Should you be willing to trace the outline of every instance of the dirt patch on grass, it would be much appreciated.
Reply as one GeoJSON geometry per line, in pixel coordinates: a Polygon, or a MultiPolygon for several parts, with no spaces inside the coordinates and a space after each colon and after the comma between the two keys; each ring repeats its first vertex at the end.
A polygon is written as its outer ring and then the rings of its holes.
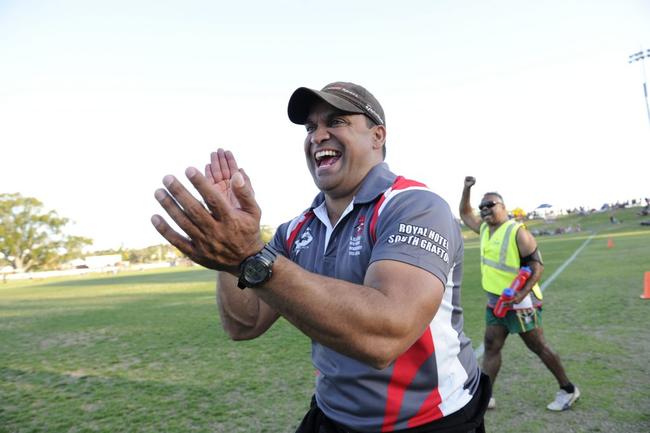
{"type": "Polygon", "coordinates": [[[112,335],[108,329],[101,329],[93,331],[86,331],[59,333],[51,335],[46,338],[41,340],[38,345],[40,349],[45,350],[53,348],[63,348],[77,346],[85,347],[93,345],[101,341],[117,341],[118,338],[114,335],[112,335]]]}

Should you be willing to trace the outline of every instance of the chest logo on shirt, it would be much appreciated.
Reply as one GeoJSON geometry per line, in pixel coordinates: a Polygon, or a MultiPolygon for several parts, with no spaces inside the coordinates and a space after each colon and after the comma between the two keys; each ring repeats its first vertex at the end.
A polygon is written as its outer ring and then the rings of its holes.
{"type": "Polygon", "coordinates": [[[365,215],[361,215],[358,219],[356,225],[354,226],[352,235],[350,239],[348,252],[350,256],[358,256],[363,248],[362,241],[362,235],[364,231],[365,225],[365,215]]]}
{"type": "Polygon", "coordinates": [[[400,223],[398,227],[398,232],[389,236],[387,240],[388,244],[405,244],[413,246],[434,254],[441,258],[444,262],[449,263],[449,256],[448,252],[449,244],[449,240],[432,229],[415,225],[400,223]]]}
{"type": "Polygon", "coordinates": [[[309,226],[302,235],[296,240],[295,245],[295,254],[298,255],[301,250],[306,249],[308,248],[309,244],[313,241],[313,237],[311,233],[311,229],[309,226]]]}

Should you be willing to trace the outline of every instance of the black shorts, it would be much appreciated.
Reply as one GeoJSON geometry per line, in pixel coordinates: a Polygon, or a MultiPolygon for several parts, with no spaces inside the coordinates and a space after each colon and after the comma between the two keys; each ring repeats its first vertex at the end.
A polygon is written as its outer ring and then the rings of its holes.
{"type": "MultiPolygon", "coordinates": [[[[491,394],[491,387],[488,375],[481,373],[479,385],[475,394],[465,407],[445,417],[417,427],[395,431],[394,433],[485,433],[484,416],[491,394]]],[[[337,423],[329,418],[319,409],[313,396],[311,406],[295,433],[359,433],[337,423]]]]}

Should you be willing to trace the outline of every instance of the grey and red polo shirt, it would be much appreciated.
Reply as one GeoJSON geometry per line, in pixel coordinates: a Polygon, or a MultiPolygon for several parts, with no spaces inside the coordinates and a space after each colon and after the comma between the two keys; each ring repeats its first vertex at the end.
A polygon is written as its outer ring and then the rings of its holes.
{"type": "Polygon", "coordinates": [[[308,211],[278,228],[272,244],[279,252],[302,267],[312,272],[362,285],[366,271],[372,262],[380,260],[398,260],[429,271],[444,283],[445,290],[441,305],[429,326],[417,342],[385,369],[379,370],[312,341],[312,361],[318,371],[315,396],[319,407],[330,418],[357,431],[393,431],[422,425],[456,412],[467,404],[477,388],[480,374],[469,340],[463,333],[463,317],[460,302],[460,286],[462,275],[463,243],[458,222],[451,213],[447,203],[423,184],[396,176],[383,163],[374,167],[364,179],[358,192],[336,225],[332,227],[328,218],[322,192],[317,196],[308,211]]]}

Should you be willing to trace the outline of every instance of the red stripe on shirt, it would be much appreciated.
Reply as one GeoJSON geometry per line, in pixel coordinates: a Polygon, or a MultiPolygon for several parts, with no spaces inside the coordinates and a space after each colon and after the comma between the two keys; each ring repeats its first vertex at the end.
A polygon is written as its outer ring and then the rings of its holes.
{"type": "Polygon", "coordinates": [[[381,432],[390,432],[394,430],[400,411],[406,390],[413,381],[422,365],[431,357],[434,352],[434,346],[430,328],[427,328],[422,336],[403,354],[394,363],[392,376],[387,391],[387,397],[386,406],[382,428],[381,432]]]}
{"type": "Polygon", "coordinates": [[[433,421],[442,418],[443,414],[439,408],[441,402],[441,398],[438,387],[435,387],[424,402],[415,416],[408,421],[408,427],[410,428],[422,425],[433,421]]]}
{"type": "Polygon", "coordinates": [[[310,209],[302,215],[300,220],[296,226],[291,232],[286,242],[287,252],[289,254],[291,254],[291,250],[294,242],[302,227],[309,221],[314,217],[314,213],[310,209]]]}
{"type": "Polygon", "coordinates": [[[382,195],[375,205],[373,210],[373,214],[370,221],[369,227],[370,239],[373,244],[376,240],[376,227],[380,209],[387,196],[393,191],[406,189],[412,187],[422,187],[426,188],[425,184],[413,180],[407,179],[402,176],[398,176],[391,187],[382,195]]]}
{"type": "Polygon", "coordinates": [[[369,226],[370,240],[373,244],[376,240],[376,226],[378,218],[379,210],[387,195],[383,194],[380,198],[375,205],[369,226]]]}
{"type": "Polygon", "coordinates": [[[423,183],[409,179],[407,179],[401,176],[398,176],[395,181],[392,187],[393,190],[400,190],[405,189],[411,187],[422,187],[427,188],[427,186],[423,183]]]}

